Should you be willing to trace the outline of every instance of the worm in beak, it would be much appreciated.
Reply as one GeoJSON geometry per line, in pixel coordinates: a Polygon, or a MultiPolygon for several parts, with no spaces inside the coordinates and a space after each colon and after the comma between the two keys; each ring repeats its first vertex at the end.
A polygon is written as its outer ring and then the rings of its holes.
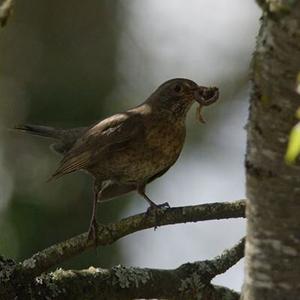
{"type": "Polygon", "coordinates": [[[203,117],[201,113],[202,109],[204,106],[208,106],[217,101],[217,100],[219,96],[219,91],[217,87],[204,87],[200,86],[194,91],[194,95],[195,99],[199,104],[196,114],[197,119],[202,123],[205,123],[205,119],[203,117]]]}

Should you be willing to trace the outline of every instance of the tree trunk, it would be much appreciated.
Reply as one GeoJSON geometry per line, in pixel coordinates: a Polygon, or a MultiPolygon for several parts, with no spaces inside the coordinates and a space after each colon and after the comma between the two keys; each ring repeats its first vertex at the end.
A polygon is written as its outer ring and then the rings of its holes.
{"type": "Polygon", "coordinates": [[[242,299],[271,300],[291,300],[300,299],[300,168],[299,163],[292,166],[287,166],[284,161],[284,155],[286,150],[289,133],[292,127],[296,123],[295,114],[296,110],[300,105],[300,96],[296,92],[296,85],[300,70],[300,3],[296,1],[267,1],[259,1],[264,10],[259,34],[253,61],[253,82],[248,125],[248,140],[246,160],[247,182],[247,196],[248,200],[246,212],[248,220],[246,250],[246,273],[242,299]]]}

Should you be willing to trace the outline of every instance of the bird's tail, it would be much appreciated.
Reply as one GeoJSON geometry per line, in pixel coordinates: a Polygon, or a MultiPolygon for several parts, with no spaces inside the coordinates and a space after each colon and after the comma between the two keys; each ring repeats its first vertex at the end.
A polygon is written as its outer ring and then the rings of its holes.
{"type": "Polygon", "coordinates": [[[58,139],[62,138],[61,137],[61,129],[56,129],[52,127],[36,125],[32,125],[26,124],[24,125],[18,125],[14,127],[14,129],[29,133],[35,135],[51,138],[58,139]]]}
{"type": "Polygon", "coordinates": [[[25,132],[34,135],[36,135],[57,140],[51,145],[51,149],[60,154],[64,154],[68,152],[76,141],[83,133],[87,128],[83,127],[68,129],[62,129],[45,126],[37,125],[32,125],[27,124],[23,125],[14,126],[16,130],[25,132]]]}

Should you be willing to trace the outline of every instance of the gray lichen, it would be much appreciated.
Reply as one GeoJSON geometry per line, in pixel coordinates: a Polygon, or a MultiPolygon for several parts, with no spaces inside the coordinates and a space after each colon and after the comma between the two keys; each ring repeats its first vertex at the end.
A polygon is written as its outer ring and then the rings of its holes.
{"type": "Polygon", "coordinates": [[[0,282],[5,283],[3,282],[8,282],[11,278],[11,276],[15,270],[16,264],[12,259],[5,259],[4,257],[0,256],[0,282]]]}
{"type": "Polygon", "coordinates": [[[48,295],[45,299],[49,300],[58,296],[61,294],[65,293],[65,290],[60,288],[56,283],[56,281],[60,279],[61,276],[59,275],[64,271],[61,269],[59,269],[54,272],[52,272],[48,274],[43,274],[35,279],[35,284],[38,286],[42,286],[46,287],[49,292],[50,290],[51,297],[48,297],[48,295]]]}
{"type": "Polygon", "coordinates": [[[35,268],[36,264],[36,262],[34,258],[32,258],[25,260],[23,263],[23,267],[32,269],[35,268]]]}
{"type": "Polygon", "coordinates": [[[149,271],[138,268],[131,267],[127,267],[120,265],[119,265],[112,268],[113,274],[113,282],[112,280],[113,285],[117,285],[117,284],[122,288],[128,288],[132,286],[137,288],[141,285],[145,284],[150,278],[149,271]]]}
{"type": "Polygon", "coordinates": [[[205,285],[202,280],[201,276],[195,272],[192,273],[192,274],[185,279],[183,280],[181,280],[181,284],[178,290],[182,293],[191,293],[192,290],[194,292],[192,293],[197,293],[197,294],[202,290],[205,285]]]}

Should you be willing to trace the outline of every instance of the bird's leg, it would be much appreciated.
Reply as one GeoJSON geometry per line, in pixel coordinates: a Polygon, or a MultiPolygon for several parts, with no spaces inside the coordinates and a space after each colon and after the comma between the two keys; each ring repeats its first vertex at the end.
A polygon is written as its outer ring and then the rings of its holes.
{"type": "Polygon", "coordinates": [[[88,240],[92,240],[95,242],[95,246],[97,246],[97,238],[98,224],[96,220],[97,204],[97,202],[99,191],[96,185],[94,186],[93,201],[93,205],[92,214],[90,222],[90,224],[88,232],[88,240]]]}
{"type": "Polygon", "coordinates": [[[138,186],[137,190],[140,195],[148,202],[150,210],[151,209],[157,209],[166,208],[170,208],[170,205],[166,202],[162,204],[158,205],[151,200],[145,193],[145,185],[141,185],[143,186],[138,186]]]}
{"type": "MultiPolygon", "coordinates": [[[[169,204],[166,202],[162,204],[158,205],[151,200],[145,193],[145,185],[141,186],[138,186],[137,191],[148,203],[149,204],[149,208],[147,210],[147,214],[153,213],[152,212],[152,211],[154,212],[155,222],[157,225],[158,218],[160,216],[158,215],[162,213],[164,208],[170,208],[169,204]]],[[[156,224],[154,230],[155,228],[156,230],[157,226],[156,224]]]]}

